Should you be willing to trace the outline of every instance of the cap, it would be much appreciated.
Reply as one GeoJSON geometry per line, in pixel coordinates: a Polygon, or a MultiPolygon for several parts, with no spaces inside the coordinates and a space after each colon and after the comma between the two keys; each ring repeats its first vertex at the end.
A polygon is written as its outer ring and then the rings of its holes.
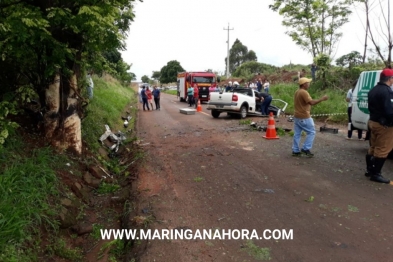
{"type": "Polygon", "coordinates": [[[234,84],[232,85],[238,85],[240,84],[236,81],[232,83],[234,84]]]}
{"type": "Polygon", "coordinates": [[[393,77],[393,69],[385,68],[387,69],[384,69],[381,73],[383,76],[388,77],[393,77]]]}
{"type": "Polygon", "coordinates": [[[313,79],[309,79],[304,77],[302,78],[300,78],[298,82],[300,86],[306,83],[310,83],[312,80],[313,79]]]}

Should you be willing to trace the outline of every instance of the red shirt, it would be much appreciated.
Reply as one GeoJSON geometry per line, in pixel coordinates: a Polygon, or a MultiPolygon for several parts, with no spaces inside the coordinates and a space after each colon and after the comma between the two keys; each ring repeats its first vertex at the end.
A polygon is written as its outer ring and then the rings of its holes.
{"type": "Polygon", "coordinates": [[[198,98],[199,96],[199,89],[195,87],[194,88],[194,97],[198,98]]]}
{"type": "Polygon", "coordinates": [[[152,92],[150,90],[146,90],[146,93],[147,97],[149,100],[152,99],[152,92]]]}

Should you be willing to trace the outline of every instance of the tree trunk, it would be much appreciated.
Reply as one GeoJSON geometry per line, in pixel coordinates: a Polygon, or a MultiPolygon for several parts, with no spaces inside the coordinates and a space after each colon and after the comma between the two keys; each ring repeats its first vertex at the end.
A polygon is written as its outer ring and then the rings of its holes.
{"type": "Polygon", "coordinates": [[[366,32],[365,36],[364,51],[362,61],[363,65],[364,64],[366,59],[367,45],[368,34],[369,28],[369,24],[368,15],[369,13],[368,0],[365,0],[364,3],[365,3],[366,13],[367,18],[366,21],[366,32]]]}
{"type": "Polygon", "coordinates": [[[69,150],[80,155],[82,152],[81,125],[81,120],[78,114],[78,101],[76,92],[77,90],[77,79],[75,74],[68,79],[56,75],[54,82],[50,84],[46,92],[46,103],[48,111],[45,115],[44,121],[45,129],[45,137],[50,144],[59,150],[69,150]]]}

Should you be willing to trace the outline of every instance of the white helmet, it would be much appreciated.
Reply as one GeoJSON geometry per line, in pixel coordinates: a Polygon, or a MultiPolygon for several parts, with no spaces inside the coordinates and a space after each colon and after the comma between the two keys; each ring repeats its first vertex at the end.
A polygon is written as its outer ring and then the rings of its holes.
{"type": "Polygon", "coordinates": [[[232,85],[232,81],[230,81],[227,83],[231,86],[232,85]]]}
{"type": "Polygon", "coordinates": [[[238,87],[239,84],[236,80],[233,84],[233,85],[237,85],[238,87]]]}

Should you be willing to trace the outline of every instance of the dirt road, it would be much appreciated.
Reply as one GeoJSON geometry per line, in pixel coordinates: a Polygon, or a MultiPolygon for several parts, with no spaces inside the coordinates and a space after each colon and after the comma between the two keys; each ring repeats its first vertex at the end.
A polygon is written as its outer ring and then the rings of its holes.
{"type": "MultiPolygon", "coordinates": [[[[162,94],[160,111],[139,111],[138,132],[146,151],[146,160],[140,171],[138,188],[141,193],[140,209],[145,208],[156,218],[150,225],[153,229],[189,229],[194,230],[213,229],[255,229],[261,237],[265,229],[293,230],[293,240],[240,240],[151,240],[140,261],[254,261],[258,260],[285,261],[393,261],[391,253],[393,249],[393,226],[390,222],[393,214],[393,186],[370,182],[364,175],[364,157],[367,147],[367,141],[345,141],[345,131],[335,134],[317,132],[313,150],[315,157],[311,159],[303,157],[295,158],[291,156],[292,136],[284,135],[278,140],[264,140],[261,132],[250,132],[242,130],[249,127],[239,125],[239,120],[230,118],[224,114],[218,119],[213,119],[203,105],[204,111],[195,115],[184,115],[179,113],[179,108],[186,108],[188,104],[177,102],[175,96],[162,94]]],[[[393,179],[392,162],[388,160],[384,168],[385,176],[393,179]]],[[[279,127],[293,127],[284,118],[275,124],[279,127]]],[[[262,118],[253,118],[260,122],[262,118]]]]}

